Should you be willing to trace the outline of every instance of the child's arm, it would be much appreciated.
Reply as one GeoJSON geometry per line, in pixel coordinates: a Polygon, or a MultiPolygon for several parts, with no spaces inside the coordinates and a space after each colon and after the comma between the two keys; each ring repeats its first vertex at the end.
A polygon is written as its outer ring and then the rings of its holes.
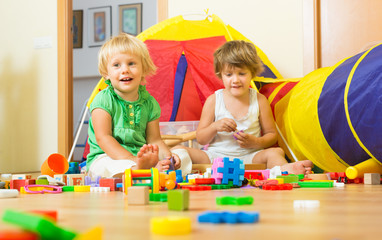
{"type": "Polygon", "coordinates": [[[218,131],[223,131],[230,132],[235,131],[237,125],[233,119],[225,118],[215,122],[215,103],[216,99],[215,94],[208,97],[203,107],[201,117],[196,133],[196,137],[199,144],[205,145],[211,142],[216,135],[218,131]]]}
{"type": "Polygon", "coordinates": [[[91,112],[95,136],[98,144],[101,148],[107,155],[113,159],[117,160],[122,159],[129,159],[135,161],[136,157],[131,153],[121,146],[118,142],[112,135],[112,119],[109,113],[104,110],[100,108],[96,108],[91,112]]]}
{"type": "Polygon", "coordinates": [[[257,94],[259,109],[259,116],[260,124],[262,132],[262,137],[256,137],[252,135],[241,132],[234,134],[240,146],[244,148],[249,148],[262,149],[270,147],[274,145],[277,141],[277,131],[270,106],[268,101],[266,97],[259,93],[257,94]]]}

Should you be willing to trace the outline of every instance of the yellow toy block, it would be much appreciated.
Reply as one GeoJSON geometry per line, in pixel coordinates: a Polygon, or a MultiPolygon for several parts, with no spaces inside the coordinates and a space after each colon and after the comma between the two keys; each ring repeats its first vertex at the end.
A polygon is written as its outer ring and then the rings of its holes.
{"type": "Polygon", "coordinates": [[[151,228],[151,232],[155,234],[166,235],[181,235],[190,234],[191,232],[191,219],[187,217],[171,216],[167,217],[155,217],[151,218],[150,222],[151,228]]]}
{"type": "Polygon", "coordinates": [[[90,192],[90,190],[91,186],[74,186],[74,192],[90,192]]]}
{"type": "Polygon", "coordinates": [[[99,226],[93,228],[92,229],[85,233],[77,235],[73,240],[101,240],[103,239],[102,234],[103,236],[103,228],[99,226]]]}

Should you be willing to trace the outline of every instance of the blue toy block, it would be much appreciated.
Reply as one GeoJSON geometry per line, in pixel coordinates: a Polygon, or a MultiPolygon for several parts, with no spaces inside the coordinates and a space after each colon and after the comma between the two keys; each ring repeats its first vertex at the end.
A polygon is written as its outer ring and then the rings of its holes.
{"type": "Polygon", "coordinates": [[[229,180],[232,180],[234,186],[241,186],[244,179],[244,173],[245,171],[243,161],[237,158],[234,158],[232,162],[228,157],[224,157],[226,158],[223,158],[224,167],[218,167],[216,172],[224,174],[223,175],[221,184],[228,184],[229,180]]]}
{"type": "Polygon", "coordinates": [[[259,221],[259,213],[257,212],[222,212],[206,211],[198,216],[198,222],[203,223],[212,223],[216,224],[223,223],[233,224],[248,223],[254,223],[259,221]]]}
{"type": "Polygon", "coordinates": [[[78,174],[80,173],[80,169],[78,163],[79,162],[69,162],[69,168],[67,172],[65,173],[68,174],[78,174]]]}

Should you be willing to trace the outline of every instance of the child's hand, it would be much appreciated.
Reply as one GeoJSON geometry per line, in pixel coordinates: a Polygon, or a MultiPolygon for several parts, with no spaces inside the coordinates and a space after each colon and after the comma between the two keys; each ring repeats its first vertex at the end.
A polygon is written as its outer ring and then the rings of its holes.
{"type": "Polygon", "coordinates": [[[172,154],[172,155],[174,162],[174,166],[175,170],[180,168],[181,166],[181,161],[178,155],[176,154],[172,154]]]}
{"type": "Polygon", "coordinates": [[[240,147],[245,148],[253,148],[254,146],[254,136],[246,133],[242,131],[238,131],[240,132],[233,133],[235,134],[233,135],[240,147]]]}
{"type": "Polygon", "coordinates": [[[171,162],[170,160],[166,158],[166,159],[159,161],[155,167],[158,168],[159,172],[161,172],[169,170],[169,165],[170,167],[171,162]]]}
{"type": "Polygon", "coordinates": [[[215,122],[214,123],[216,130],[219,132],[225,131],[226,132],[231,132],[235,131],[237,126],[235,121],[232,119],[228,118],[224,118],[224,119],[219,120],[215,122]]]}

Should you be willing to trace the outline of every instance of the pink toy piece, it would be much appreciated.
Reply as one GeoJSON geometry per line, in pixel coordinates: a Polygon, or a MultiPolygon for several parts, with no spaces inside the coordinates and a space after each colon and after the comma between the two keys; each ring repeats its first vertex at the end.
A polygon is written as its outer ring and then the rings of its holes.
{"type": "Polygon", "coordinates": [[[25,192],[32,193],[62,193],[62,187],[57,186],[45,185],[25,185],[24,188],[25,192]],[[40,191],[37,191],[29,190],[29,188],[33,188],[36,187],[41,187],[48,188],[52,188],[53,190],[44,189],[40,191]]]}
{"type": "Polygon", "coordinates": [[[224,166],[223,158],[215,158],[213,162],[212,169],[212,173],[211,178],[214,178],[215,180],[215,184],[221,184],[222,179],[223,177],[223,173],[219,173],[218,170],[218,168],[223,168],[224,166]]]}

